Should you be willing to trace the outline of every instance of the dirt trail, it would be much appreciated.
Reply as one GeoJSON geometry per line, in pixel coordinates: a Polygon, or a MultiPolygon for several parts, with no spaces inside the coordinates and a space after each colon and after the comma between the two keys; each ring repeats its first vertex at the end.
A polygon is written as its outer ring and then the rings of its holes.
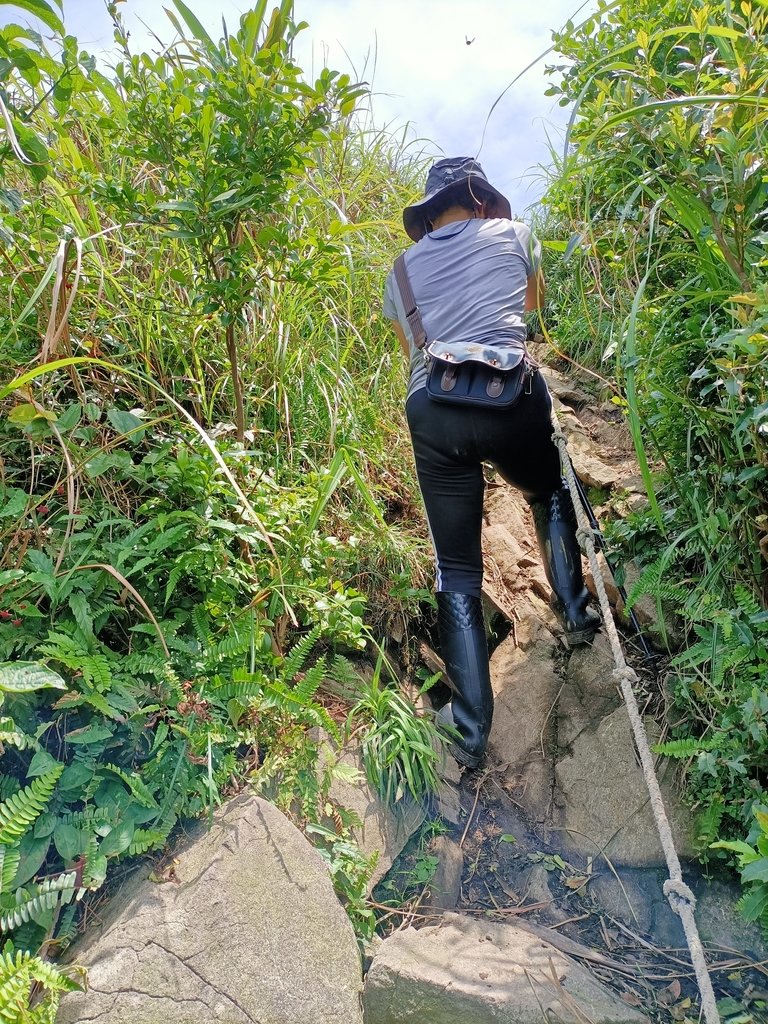
{"type": "MultiPolygon", "coordinates": [[[[437,865],[435,877],[423,888],[418,913],[433,905],[546,930],[546,939],[576,957],[619,992],[627,1003],[666,1020],[697,1019],[697,994],[681,928],[661,892],[666,872],[623,704],[610,676],[614,665],[606,638],[599,634],[592,646],[569,651],[548,604],[549,590],[540,563],[531,517],[524,501],[502,482],[490,481],[486,501],[484,539],[486,611],[499,640],[490,658],[496,708],[487,761],[480,770],[453,775],[442,810],[454,822],[448,835],[438,838],[427,851],[437,865]]],[[[734,908],[739,889],[731,879],[705,878],[694,859],[694,820],[680,799],[672,765],[659,763],[659,775],[685,873],[699,900],[697,919],[715,970],[712,977],[719,997],[741,1001],[768,988],[768,971],[745,967],[767,955],[758,930],[747,927],[734,908]]],[[[601,506],[610,499],[612,511],[625,514],[645,501],[629,434],[618,409],[610,403],[598,405],[557,371],[545,371],[576,470],[600,518],[601,506]]],[[[657,674],[646,663],[636,637],[625,632],[627,656],[640,677],[641,702],[652,739],[664,729],[664,658],[657,674]]],[[[426,856],[423,846],[400,866],[407,873],[426,856]]],[[[656,615],[653,607],[639,607],[640,620],[646,623],[656,615]]],[[[752,1005],[750,1021],[766,1020],[752,1005]]]]}

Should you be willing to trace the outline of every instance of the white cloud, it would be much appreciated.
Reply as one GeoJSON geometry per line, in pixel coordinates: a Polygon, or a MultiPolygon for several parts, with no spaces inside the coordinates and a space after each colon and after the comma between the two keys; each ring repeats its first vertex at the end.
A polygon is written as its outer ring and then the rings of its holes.
{"type": "MultiPolygon", "coordinates": [[[[295,17],[310,24],[296,41],[296,58],[309,74],[326,64],[369,80],[373,90],[372,107],[377,123],[401,127],[409,123],[410,137],[428,140],[423,149],[430,154],[477,154],[489,108],[515,76],[551,44],[551,30],[562,27],[578,8],[579,0],[472,0],[348,0],[295,0],[295,17]]],[[[566,122],[566,113],[547,97],[543,60],[505,93],[491,117],[479,157],[490,179],[510,197],[514,211],[521,212],[541,193],[541,186],[525,181],[528,171],[548,162],[547,129],[556,135],[566,122]]],[[[102,0],[64,0],[65,23],[84,48],[107,54],[113,48],[112,27],[102,0]]],[[[133,50],[157,48],[152,33],[169,42],[174,31],[158,0],[128,0],[118,6],[130,31],[133,50]]],[[[252,6],[243,0],[185,0],[214,38],[220,35],[222,14],[230,27],[236,26],[240,13],[252,6]]],[[[28,20],[27,16],[3,6],[3,20],[28,20]]],[[[584,19],[597,3],[589,0],[574,20],[584,19]]]]}

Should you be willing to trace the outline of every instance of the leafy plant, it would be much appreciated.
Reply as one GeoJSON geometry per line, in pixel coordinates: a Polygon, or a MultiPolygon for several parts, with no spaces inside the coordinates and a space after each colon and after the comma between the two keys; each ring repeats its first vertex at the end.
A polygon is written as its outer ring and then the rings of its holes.
{"type": "Polygon", "coordinates": [[[419,799],[438,790],[441,738],[433,719],[417,714],[414,707],[397,687],[382,685],[381,678],[384,656],[380,656],[373,676],[349,714],[350,727],[360,722],[362,733],[360,741],[364,766],[368,780],[383,799],[394,805],[407,796],[419,799]]]}

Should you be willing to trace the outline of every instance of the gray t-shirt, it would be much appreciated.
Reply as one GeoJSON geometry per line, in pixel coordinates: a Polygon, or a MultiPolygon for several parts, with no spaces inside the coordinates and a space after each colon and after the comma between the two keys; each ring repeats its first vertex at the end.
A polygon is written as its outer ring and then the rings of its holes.
{"type": "MultiPolygon", "coordinates": [[[[503,219],[472,219],[450,223],[426,235],[406,252],[405,263],[415,298],[420,310],[428,341],[438,338],[448,343],[473,341],[485,344],[526,340],[524,310],[527,279],[540,268],[541,245],[524,223],[503,219]]],[[[414,345],[394,272],[390,271],[385,284],[383,310],[385,316],[400,323],[410,344],[410,376],[407,397],[427,383],[422,353],[414,345]]]]}

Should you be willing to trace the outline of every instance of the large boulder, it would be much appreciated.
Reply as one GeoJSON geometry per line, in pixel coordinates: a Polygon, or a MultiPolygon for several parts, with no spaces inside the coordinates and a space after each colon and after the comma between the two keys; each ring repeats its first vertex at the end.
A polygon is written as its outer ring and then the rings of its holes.
{"type": "Polygon", "coordinates": [[[253,796],[239,796],[217,815],[212,828],[199,834],[176,855],[171,880],[158,885],[137,874],[111,903],[100,928],[93,928],[73,954],[89,971],[89,993],[65,995],[57,1020],[61,1024],[79,1024],[85,1020],[102,1024],[295,1024],[361,1024],[361,962],[352,927],[334,892],[324,861],[302,834],[275,806],[253,796]]]}
{"type": "Polygon", "coordinates": [[[483,922],[447,913],[439,925],[399,931],[390,936],[377,951],[366,979],[364,1001],[366,1024],[449,1024],[471,1020],[472,1024],[538,1024],[553,1019],[564,1024],[642,1024],[648,1018],[622,1001],[574,961],[534,935],[514,925],[483,922]]]}
{"type": "MultiPolygon", "coordinates": [[[[570,744],[570,754],[556,763],[555,823],[563,830],[563,846],[586,857],[602,854],[617,864],[632,866],[652,866],[664,864],[664,857],[653,816],[645,780],[635,752],[633,736],[626,708],[622,704],[608,715],[580,731],[570,744]]],[[[694,831],[692,814],[682,803],[674,784],[674,767],[670,762],[660,761],[656,767],[677,850],[680,856],[694,856],[694,831]]]]}

